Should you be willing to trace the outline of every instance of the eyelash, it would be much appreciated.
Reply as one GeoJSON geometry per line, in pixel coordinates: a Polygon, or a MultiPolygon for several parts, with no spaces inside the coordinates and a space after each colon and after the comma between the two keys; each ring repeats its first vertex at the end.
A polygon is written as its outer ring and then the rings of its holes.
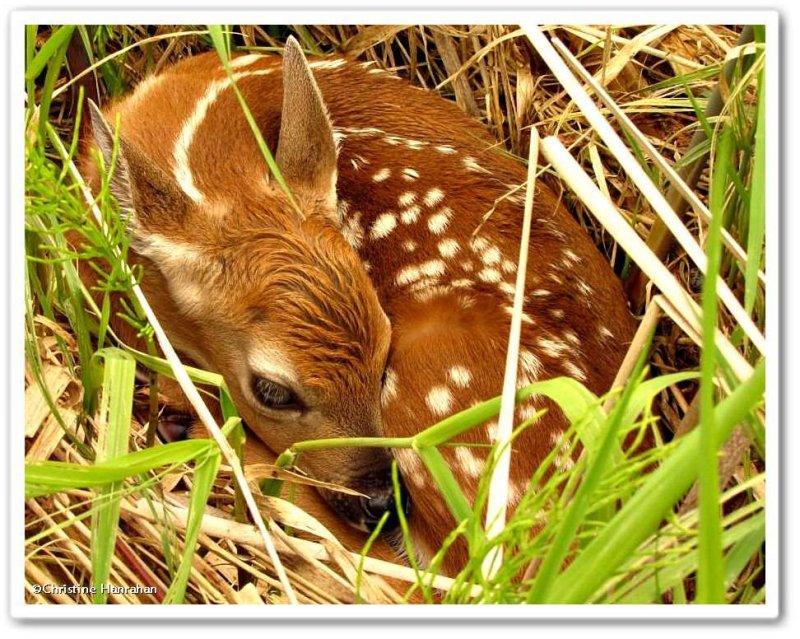
{"type": "Polygon", "coordinates": [[[259,402],[264,406],[273,410],[300,410],[302,406],[301,402],[291,390],[284,386],[273,381],[264,378],[254,377],[251,383],[251,388],[254,395],[259,402]]]}

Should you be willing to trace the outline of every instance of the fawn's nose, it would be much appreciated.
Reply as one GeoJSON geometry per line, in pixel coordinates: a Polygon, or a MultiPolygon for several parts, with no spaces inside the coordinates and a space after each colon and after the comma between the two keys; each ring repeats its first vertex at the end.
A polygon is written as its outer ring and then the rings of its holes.
{"type": "Polygon", "coordinates": [[[398,504],[404,515],[408,514],[410,506],[410,498],[401,479],[398,487],[400,492],[397,500],[393,484],[389,484],[377,491],[373,491],[369,496],[361,497],[360,502],[362,514],[360,523],[362,527],[370,531],[374,530],[386,512],[389,516],[381,529],[386,532],[396,529],[399,524],[398,504]]]}
{"type": "Polygon", "coordinates": [[[389,469],[364,475],[349,483],[349,487],[362,494],[354,495],[322,488],[321,494],[336,512],[347,520],[352,526],[366,532],[372,532],[387,512],[387,519],[381,528],[382,532],[390,532],[399,526],[398,503],[404,514],[409,513],[410,503],[409,497],[401,478],[398,485],[399,495],[395,499],[395,490],[389,469]]]}

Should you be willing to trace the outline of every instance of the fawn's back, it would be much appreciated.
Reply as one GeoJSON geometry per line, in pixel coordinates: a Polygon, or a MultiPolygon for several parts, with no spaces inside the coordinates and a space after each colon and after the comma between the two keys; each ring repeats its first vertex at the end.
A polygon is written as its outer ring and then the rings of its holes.
{"type": "MultiPolygon", "coordinates": [[[[233,59],[235,78],[269,147],[274,150],[300,205],[301,215],[278,191],[216,53],[191,58],[141,85],[134,94],[105,113],[111,124],[119,111],[126,142],[158,169],[157,188],[132,199],[139,229],[147,227],[147,211],[159,210],[134,246],[145,261],[155,263],[151,294],[159,296],[177,346],[199,363],[222,371],[233,389],[251,387],[254,367],[263,378],[282,380],[298,404],[292,427],[269,412],[247,409],[255,403],[246,389],[238,393],[245,417],[273,450],[315,436],[411,435],[453,413],[500,394],[521,231],[526,171],[453,104],[368,65],[341,58],[321,58],[308,62],[330,119],[327,130],[314,103],[316,86],[283,91],[297,83],[277,56],[247,55],[233,59]],[[326,429],[302,425],[313,396],[327,416],[326,429]],[[286,113],[296,113],[304,133],[287,151],[286,113]],[[252,336],[262,329],[267,334],[254,352],[252,336]]],[[[562,375],[577,379],[597,394],[608,390],[634,329],[619,282],[606,262],[552,191],[537,185],[527,273],[518,385],[562,375]]],[[[411,497],[411,527],[418,559],[425,563],[455,524],[415,452],[394,451],[411,497]]],[[[511,506],[516,504],[532,474],[567,425],[562,413],[547,400],[536,396],[516,411],[519,422],[543,408],[551,409],[515,441],[512,457],[511,506]]],[[[320,457],[309,472],[365,490],[385,461],[351,451],[348,457],[320,457]]],[[[486,448],[450,447],[441,451],[471,498],[486,457],[486,448]]],[[[463,443],[490,443],[496,421],[459,437],[463,443]]],[[[443,567],[452,572],[466,561],[466,547],[454,545],[443,567]]],[[[278,391],[265,385],[271,400],[278,391]]]]}

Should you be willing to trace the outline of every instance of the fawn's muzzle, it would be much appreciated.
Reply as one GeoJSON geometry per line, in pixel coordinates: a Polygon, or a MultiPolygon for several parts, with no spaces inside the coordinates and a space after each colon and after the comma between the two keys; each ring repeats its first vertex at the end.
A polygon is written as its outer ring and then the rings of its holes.
{"type": "Polygon", "coordinates": [[[398,503],[404,514],[408,514],[410,506],[409,497],[401,478],[399,485],[399,499],[395,499],[395,491],[389,471],[364,475],[350,487],[362,493],[362,495],[352,495],[325,489],[321,490],[323,496],[333,509],[342,516],[354,527],[365,532],[370,532],[374,530],[386,512],[390,513],[381,530],[387,532],[396,529],[399,523],[398,503]]]}

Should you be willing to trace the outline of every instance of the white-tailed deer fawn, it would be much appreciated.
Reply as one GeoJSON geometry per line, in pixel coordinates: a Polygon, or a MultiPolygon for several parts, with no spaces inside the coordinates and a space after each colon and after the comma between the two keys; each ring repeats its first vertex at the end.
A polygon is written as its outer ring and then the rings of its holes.
{"type": "MultiPolygon", "coordinates": [[[[501,391],[522,214],[525,170],[518,162],[495,150],[496,142],[452,104],[369,65],[338,57],[305,60],[297,42],[289,41],[283,56],[245,55],[232,59],[234,77],[300,208],[297,212],[270,173],[216,52],[191,58],[142,83],[131,95],[93,116],[94,138],[106,161],[110,160],[116,119],[120,116],[120,158],[111,186],[129,220],[135,258],[146,267],[142,285],[175,346],[198,364],[223,374],[248,425],[276,452],[305,439],[345,436],[407,436],[501,391]]],[[[618,280],[594,246],[551,191],[538,185],[526,283],[519,385],[562,374],[579,380],[596,392],[607,391],[634,328],[618,280]]],[[[389,454],[386,450],[349,448],[302,455],[301,466],[314,477],[356,488],[369,498],[327,497],[339,512],[358,525],[371,525],[390,503],[389,454]]],[[[410,524],[417,556],[424,565],[455,523],[413,451],[395,451],[411,500],[410,524]]],[[[566,426],[562,413],[540,397],[518,407],[520,420],[545,406],[551,410],[515,442],[510,492],[513,508],[533,472],[566,426]]],[[[468,495],[473,495],[487,453],[481,448],[451,447],[442,452],[468,495]]],[[[460,437],[463,443],[489,443],[496,423],[489,423],[460,437]]],[[[466,561],[466,547],[455,544],[443,565],[451,573],[466,561]]]]}

